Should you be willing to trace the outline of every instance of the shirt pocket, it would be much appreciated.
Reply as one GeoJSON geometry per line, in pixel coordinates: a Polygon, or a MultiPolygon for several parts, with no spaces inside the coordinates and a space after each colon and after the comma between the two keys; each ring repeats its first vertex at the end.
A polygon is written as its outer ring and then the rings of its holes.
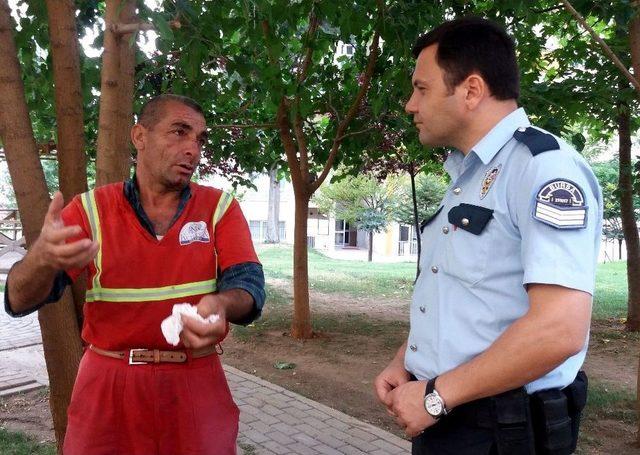
{"type": "Polygon", "coordinates": [[[468,285],[473,285],[481,281],[486,275],[486,271],[490,260],[501,260],[501,258],[490,257],[493,240],[492,229],[493,210],[488,208],[464,203],[450,209],[448,213],[448,220],[452,227],[450,234],[446,240],[444,255],[443,271],[468,285]]]}

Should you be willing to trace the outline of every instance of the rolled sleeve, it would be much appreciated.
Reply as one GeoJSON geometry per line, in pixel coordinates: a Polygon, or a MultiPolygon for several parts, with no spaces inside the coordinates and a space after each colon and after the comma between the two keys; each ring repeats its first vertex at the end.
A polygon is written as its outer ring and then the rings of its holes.
{"type": "Polygon", "coordinates": [[[6,313],[15,318],[26,316],[38,310],[46,304],[57,302],[62,296],[67,285],[71,284],[71,279],[63,270],[57,273],[50,292],[46,299],[35,306],[23,312],[14,312],[11,307],[10,302],[8,288],[9,290],[9,276],[6,280],[4,293],[4,306],[6,313]]]}
{"type": "Polygon", "coordinates": [[[247,325],[259,318],[262,312],[266,297],[265,288],[265,280],[262,266],[258,263],[251,262],[247,262],[231,266],[221,272],[218,281],[218,291],[224,291],[232,289],[241,289],[246,291],[252,296],[254,301],[252,310],[244,319],[234,322],[243,325],[247,325]]]}
{"type": "Polygon", "coordinates": [[[579,155],[566,151],[543,153],[532,159],[525,172],[525,177],[518,196],[519,211],[518,216],[522,241],[521,255],[524,272],[523,285],[535,283],[553,284],[594,294],[595,272],[599,249],[602,225],[602,202],[601,191],[596,178],[586,162],[579,155]],[[534,217],[537,194],[548,184],[556,180],[567,181],[578,187],[583,195],[586,208],[586,220],[583,227],[559,228],[546,223],[534,217]]]}

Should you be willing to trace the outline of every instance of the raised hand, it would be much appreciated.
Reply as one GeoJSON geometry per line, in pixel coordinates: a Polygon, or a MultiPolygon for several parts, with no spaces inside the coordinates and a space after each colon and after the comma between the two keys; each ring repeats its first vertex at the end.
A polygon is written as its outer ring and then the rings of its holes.
{"type": "Polygon", "coordinates": [[[81,268],[87,265],[97,254],[99,247],[98,243],[86,238],[67,243],[68,239],[75,237],[83,232],[79,225],[65,226],[60,214],[64,206],[63,198],[61,192],[56,192],[49,206],[40,235],[31,248],[34,260],[41,267],[55,271],[73,268],[81,268]]]}

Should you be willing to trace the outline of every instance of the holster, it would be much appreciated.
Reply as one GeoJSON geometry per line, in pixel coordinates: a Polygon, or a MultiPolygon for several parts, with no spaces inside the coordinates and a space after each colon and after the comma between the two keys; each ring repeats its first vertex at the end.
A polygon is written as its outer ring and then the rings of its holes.
{"type": "Polygon", "coordinates": [[[530,411],[529,398],[524,388],[520,388],[497,395],[490,398],[494,417],[494,428],[496,436],[498,455],[528,455],[534,453],[533,434],[530,411]]]}
{"type": "Polygon", "coordinates": [[[581,413],[586,403],[588,381],[585,373],[580,371],[573,383],[563,389],[552,389],[535,392],[530,397],[536,448],[536,453],[546,455],[564,455],[573,453],[576,449],[581,413]]]}

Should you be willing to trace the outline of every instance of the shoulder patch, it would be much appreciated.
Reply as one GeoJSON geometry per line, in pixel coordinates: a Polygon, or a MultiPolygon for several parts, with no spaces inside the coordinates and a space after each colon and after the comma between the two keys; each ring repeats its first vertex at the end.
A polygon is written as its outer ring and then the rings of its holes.
{"type": "Polygon", "coordinates": [[[559,229],[573,229],[586,227],[587,219],[587,208],[584,197],[584,193],[580,187],[575,183],[565,179],[555,179],[544,184],[539,190],[536,196],[535,206],[533,217],[537,220],[559,229]]]}
{"type": "Polygon", "coordinates": [[[547,151],[559,149],[559,144],[555,137],[552,135],[532,127],[526,127],[528,128],[521,127],[516,130],[513,136],[516,140],[526,145],[529,149],[532,155],[534,156],[547,151]]]}

